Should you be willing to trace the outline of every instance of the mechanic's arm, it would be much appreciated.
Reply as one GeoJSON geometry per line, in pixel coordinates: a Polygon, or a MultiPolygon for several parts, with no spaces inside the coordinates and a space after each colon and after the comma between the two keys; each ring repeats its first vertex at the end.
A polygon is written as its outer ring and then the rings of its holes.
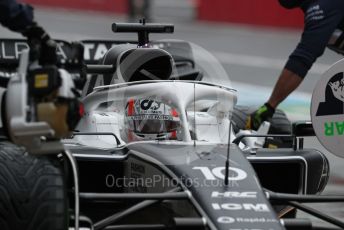
{"type": "Polygon", "coordinates": [[[303,78],[291,71],[286,68],[284,68],[277,82],[269,99],[267,103],[271,106],[271,107],[276,108],[280,102],[281,102],[299,86],[303,79],[303,78]]]}
{"type": "Polygon", "coordinates": [[[245,128],[257,130],[263,121],[267,121],[271,120],[277,106],[297,88],[303,80],[309,70],[318,57],[322,55],[329,41],[331,36],[343,18],[344,1],[340,0],[333,0],[329,2],[325,0],[321,1],[318,1],[319,6],[317,14],[315,16],[314,11],[307,9],[305,15],[305,27],[300,42],[290,57],[281,73],[278,80],[268,101],[257,110],[249,116],[245,128]]]}
{"type": "Polygon", "coordinates": [[[32,25],[36,23],[34,23],[33,14],[33,9],[31,6],[19,3],[14,0],[0,0],[0,23],[11,30],[16,32],[20,32],[25,31],[27,27],[32,25]]]}
{"type": "Polygon", "coordinates": [[[44,43],[51,40],[49,35],[45,31],[45,30],[34,21],[33,8],[29,5],[19,3],[14,0],[0,0],[0,23],[4,26],[8,28],[13,31],[22,33],[28,40],[29,44],[34,40],[40,41],[44,43]]]}
{"type": "Polygon", "coordinates": [[[333,0],[332,3],[322,4],[320,3],[323,14],[317,15],[314,18],[314,11],[305,14],[305,28],[300,42],[297,47],[291,55],[282,72],[267,103],[272,107],[275,108],[291,93],[298,87],[317,58],[322,55],[329,41],[332,34],[343,18],[343,12],[339,9],[344,9],[343,1],[337,0],[333,0]]]}

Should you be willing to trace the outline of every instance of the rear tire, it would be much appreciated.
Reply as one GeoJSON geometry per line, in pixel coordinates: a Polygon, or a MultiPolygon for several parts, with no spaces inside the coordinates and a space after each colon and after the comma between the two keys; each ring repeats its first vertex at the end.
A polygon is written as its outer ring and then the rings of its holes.
{"type": "MultiPolygon", "coordinates": [[[[276,109],[275,113],[272,118],[270,127],[269,134],[292,134],[292,128],[291,123],[288,119],[286,115],[282,110],[276,109]]],[[[245,128],[247,119],[249,115],[259,108],[257,107],[239,106],[235,106],[232,117],[233,125],[234,132],[239,132],[241,128],[243,131],[245,128]]],[[[286,137],[282,137],[280,138],[275,138],[267,140],[268,145],[270,143],[278,147],[292,147],[292,138],[286,137]]]]}
{"type": "Polygon", "coordinates": [[[30,155],[22,148],[8,142],[0,142],[0,230],[12,230],[16,229],[27,230],[64,230],[68,229],[68,207],[66,190],[60,163],[58,162],[57,158],[44,156],[36,156],[30,155]]]}

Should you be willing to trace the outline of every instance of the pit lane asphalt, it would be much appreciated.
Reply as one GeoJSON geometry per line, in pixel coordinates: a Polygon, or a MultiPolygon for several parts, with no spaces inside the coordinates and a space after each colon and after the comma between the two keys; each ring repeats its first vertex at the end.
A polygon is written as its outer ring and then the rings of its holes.
{"type": "MultiPolygon", "coordinates": [[[[196,22],[189,17],[173,17],[160,14],[154,18],[156,22],[166,22],[175,24],[175,33],[169,37],[193,42],[205,48],[219,58],[230,77],[233,87],[238,89],[239,104],[261,104],[267,99],[286,59],[297,43],[301,34],[300,30],[285,29],[261,28],[239,25],[203,22],[196,22]]],[[[111,22],[123,22],[127,19],[123,16],[99,13],[45,8],[36,8],[36,20],[41,23],[54,38],[70,40],[90,39],[94,38],[103,39],[136,39],[135,35],[112,34],[111,29],[111,22]]],[[[332,64],[342,57],[331,51],[327,50],[310,72],[300,87],[281,107],[287,110],[291,119],[309,119],[309,107],[312,90],[324,71],[332,64]],[[298,116],[293,118],[293,107],[301,106],[302,110],[297,110],[298,116]]],[[[324,152],[330,160],[331,170],[331,181],[324,193],[331,194],[344,194],[344,173],[342,169],[344,165],[344,160],[329,153],[323,148],[315,138],[307,138],[306,145],[324,152]]],[[[332,204],[330,205],[315,205],[316,208],[334,216],[344,217],[344,213],[340,204],[332,204]]],[[[0,37],[19,37],[18,35],[0,27],[0,37]]],[[[165,39],[167,35],[151,35],[152,39],[165,39]]]]}

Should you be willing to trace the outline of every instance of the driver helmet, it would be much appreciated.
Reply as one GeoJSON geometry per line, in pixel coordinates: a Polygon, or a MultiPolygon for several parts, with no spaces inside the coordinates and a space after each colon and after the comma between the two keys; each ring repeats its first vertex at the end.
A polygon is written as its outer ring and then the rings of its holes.
{"type": "Polygon", "coordinates": [[[178,111],[174,108],[166,104],[156,100],[148,99],[129,99],[126,105],[125,114],[125,127],[127,135],[128,142],[132,141],[149,140],[177,140],[181,125],[180,119],[178,111]]]}
{"type": "Polygon", "coordinates": [[[291,9],[301,6],[301,4],[302,4],[304,0],[278,0],[281,6],[287,9],[291,9]]]}

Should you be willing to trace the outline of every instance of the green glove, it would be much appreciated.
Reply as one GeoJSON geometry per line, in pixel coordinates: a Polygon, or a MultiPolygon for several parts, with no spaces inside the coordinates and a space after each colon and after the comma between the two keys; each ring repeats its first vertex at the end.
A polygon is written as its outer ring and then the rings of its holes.
{"type": "Polygon", "coordinates": [[[272,117],[276,110],[267,103],[266,103],[250,115],[247,120],[246,125],[246,129],[255,130],[257,130],[264,121],[270,121],[272,117]]]}

